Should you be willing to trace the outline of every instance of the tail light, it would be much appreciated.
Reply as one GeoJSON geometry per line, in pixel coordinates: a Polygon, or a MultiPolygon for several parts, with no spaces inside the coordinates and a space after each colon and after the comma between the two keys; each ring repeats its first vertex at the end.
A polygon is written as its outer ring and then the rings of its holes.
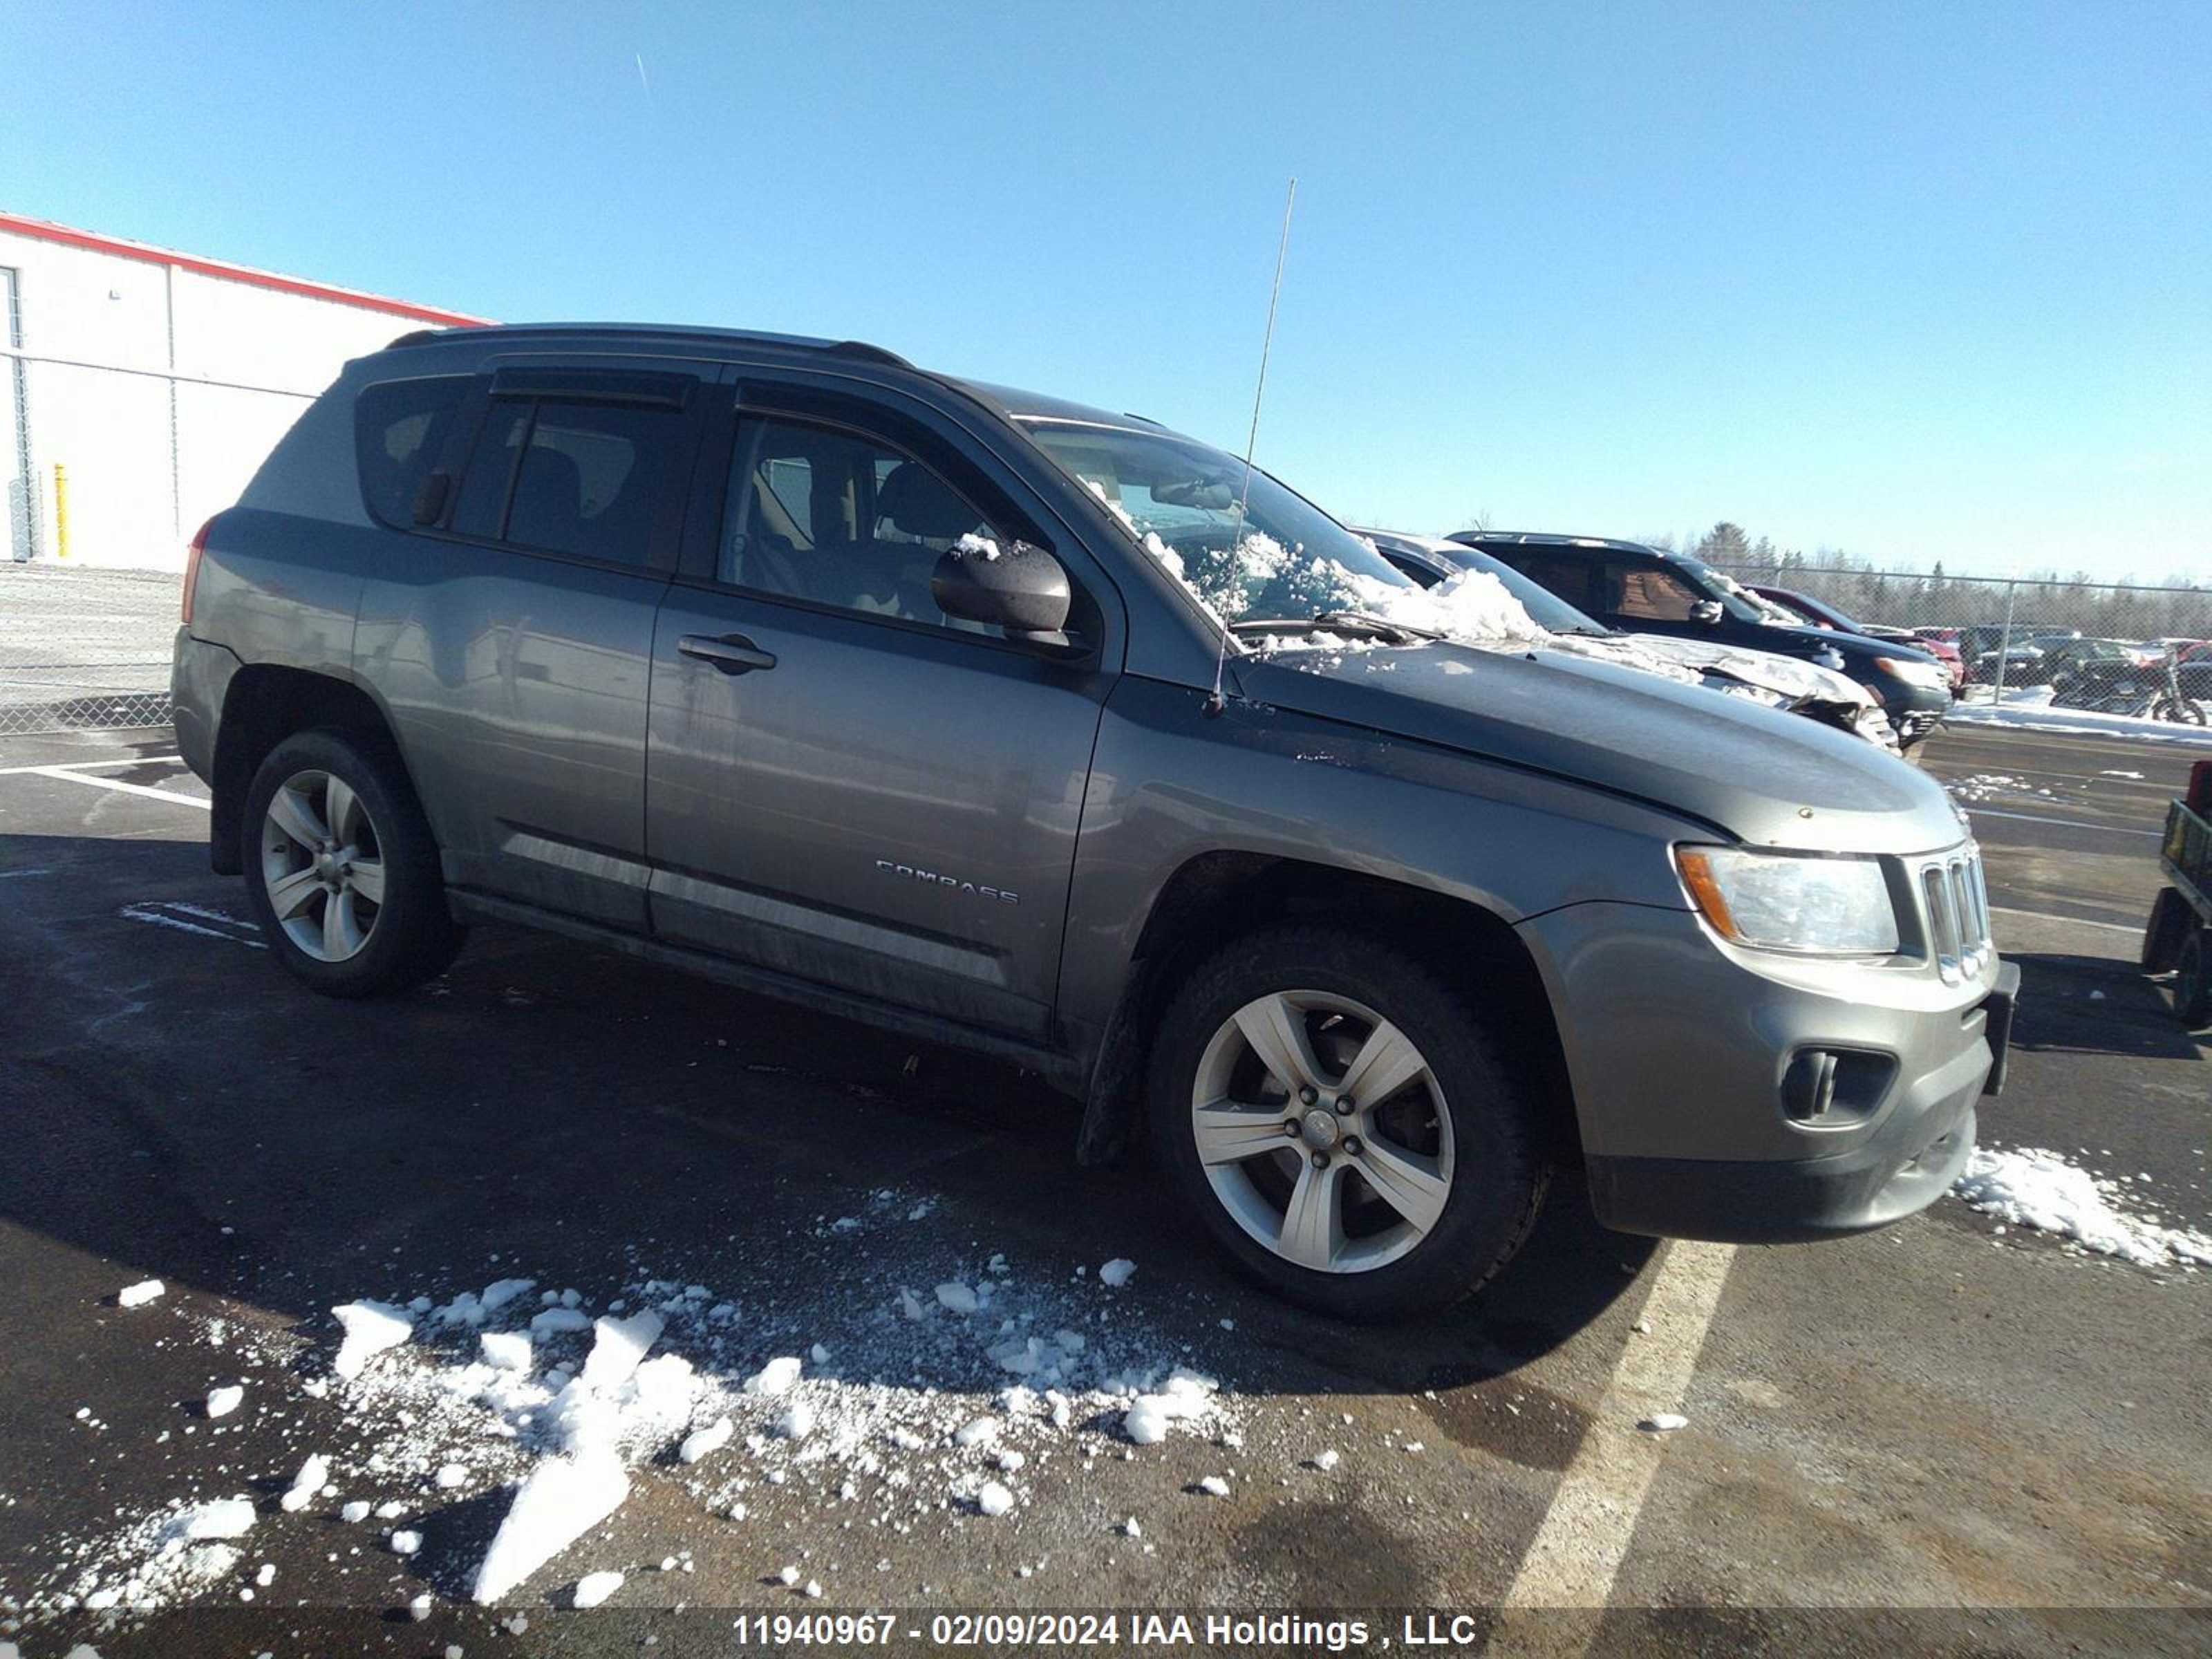
{"type": "Polygon", "coordinates": [[[2201,814],[2212,815],[2212,760],[2196,762],[2192,766],[2185,797],[2186,803],[2191,811],[2201,814]]]}
{"type": "Polygon", "coordinates": [[[204,547],[214,521],[212,518],[200,527],[190,542],[181,595],[180,620],[182,624],[188,625],[192,622],[196,585],[204,547]]]}

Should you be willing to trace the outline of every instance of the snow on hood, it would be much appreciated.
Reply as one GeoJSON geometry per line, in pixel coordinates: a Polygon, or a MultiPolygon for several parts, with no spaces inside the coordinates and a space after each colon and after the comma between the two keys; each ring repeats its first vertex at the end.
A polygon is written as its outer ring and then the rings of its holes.
{"type": "Polygon", "coordinates": [[[1634,647],[1641,653],[1699,671],[1729,677],[1778,694],[1790,700],[1808,697],[1863,706],[1875,701],[1865,689],[1842,673],[1811,662],[1778,653],[1742,648],[1712,641],[1650,635],[1632,635],[1634,647]]]}
{"type": "MultiPolygon", "coordinates": [[[[1863,708],[1874,701],[1861,687],[1834,670],[1771,653],[1645,635],[1613,638],[1554,634],[1540,623],[1492,572],[1463,568],[1432,589],[1390,582],[1349,568],[1339,560],[1291,547],[1260,531],[1249,530],[1224,554],[1207,557],[1199,569],[1154,533],[1139,533],[1133,520],[1093,483],[1089,486],[1137,538],[1141,547],[1218,623],[1226,626],[1245,617],[1254,592],[1263,587],[1285,594],[1291,607],[1299,613],[1355,612],[1437,635],[1451,642],[1491,651],[1546,650],[1598,659],[1774,707],[1788,707],[1807,698],[1863,708]]],[[[1265,657],[1316,653],[1339,654],[1376,648],[1371,637],[1340,635],[1321,627],[1243,636],[1237,642],[1246,654],[1265,657]]]]}

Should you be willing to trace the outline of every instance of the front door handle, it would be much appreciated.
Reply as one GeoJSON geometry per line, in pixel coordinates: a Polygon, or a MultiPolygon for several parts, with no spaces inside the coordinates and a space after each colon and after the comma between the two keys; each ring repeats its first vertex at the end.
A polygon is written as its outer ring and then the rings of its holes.
{"type": "Polygon", "coordinates": [[[735,634],[723,636],[685,635],[679,638],[678,649],[684,655],[708,662],[720,672],[731,675],[774,669],[778,660],[774,654],[758,648],[746,637],[735,634]]]}

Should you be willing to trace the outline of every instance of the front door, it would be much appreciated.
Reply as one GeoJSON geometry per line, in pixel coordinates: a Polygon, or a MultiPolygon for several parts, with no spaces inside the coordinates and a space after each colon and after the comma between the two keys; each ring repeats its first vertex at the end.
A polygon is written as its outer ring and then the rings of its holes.
{"type": "MultiPolygon", "coordinates": [[[[968,534],[1048,545],[1037,521],[941,427],[866,405],[754,384],[731,422],[717,533],[687,543],[684,569],[661,608],[654,639],[647,796],[653,927],[659,937],[883,1000],[1031,1039],[1047,1035],[1081,805],[1109,674],[1099,653],[1076,665],[1045,660],[995,632],[945,617],[930,598],[929,574],[939,555],[968,534]]],[[[1063,544],[1091,642],[1103,645],[1098,583],[1063,544]]]]}

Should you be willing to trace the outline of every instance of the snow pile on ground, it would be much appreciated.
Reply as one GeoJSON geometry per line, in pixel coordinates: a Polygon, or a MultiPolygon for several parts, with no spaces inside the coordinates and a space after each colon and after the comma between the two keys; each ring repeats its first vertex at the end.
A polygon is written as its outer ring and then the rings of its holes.
{"type": "Polygon", "coordinates": [[[332,1309],[344,1332],[344,1339],[331,1366],[339,1377],[349,1378],[359,1375],[369,1357],[406,1341],[413,1332],[413,1318],[408,1310],[363,1300],[332,1309]]]}
{"type": "Polygon", "coordinates": [[[167,1288],[161,1279],[150,1279],[125,1287],[118,1293],[118,1306],[127,1309],[144,1305],[163,1296],[167,1288]]]}
{"type": "Polygon", "coordinates": [[[2191,1268],[2212,1265],[2212,1237],[2198,1231],[2164,1226],[2155,1219],[2124,1213],[2114,1203],[2124,1194],[2122,1183],[2100,1178],[2047,1149],[1998,1150],[1977,1149],[1953,1190],[1971,1206],[2008,1223],[2063,1236],[2084,1250],[2118,1257],[2142,1267],[2191,1268]]]}
{"type": "Polygon", "coordinates": [[[2047,799],[2061,799],[2056,791],[2033,785],[2025,777],[1995,773],[1973,775],[1946,782],[1944,786],[1955,800],[1970,805],[2002,798],[2039,798],[2047,799]]]}
{"type": "Polygon", "coordinates": [[[623,1583],[625,1576],[622,1571],[608,1570],[588,1573],[578,1581],[573,1595],[572,1606],[582,1609],[600,1606],[623,1583]]]}
{"type": "Polygon", "coordinates": [[[243,1558],[234,1540],[245,1537],[256,1522],[252,1500],[241,1497],[204,1502],[176,1503],[126,1530],[112,1548],[127,1564],[120,1571],[105,1575],[94,1569],[81,1575],[71,1589],[76,1601],[89,1611],[164,1605],[207,1592],[236,1573],[243,1558]]]}
{"type": "Polygon", "coordinates": [[[1177,1368],[1161,1389],[1136,1392],[1123,1420],[1124,1432],[1138,1445],[1157,1444],[1165,1438],[1173,1423],[1203,1417],[1211,1409],[1212,1399],[1218,1386],[1212,1379],[1177,1368]]]}
{"type": "MultiPolygon", "coordinates": [[[[787,1275],[750,1277],[727,1297],[704,1284],[638,1273],[600,1299],[520,1279],[336,1308],[342,1340],[304,1350],[277,1336],[254,1352],[231,1336],[225,1354],[263,1367],[251,1380],[265,1423],[298,1419],[302,1440],[278,1468],[260,1471],[267,1519],[288,1525],[381,1524],[380,1544],[410,1573],[483,1605],[502,1601],[563,1553],[578,1595],[619,1583],[579,1545],[620,1510],[641,1480],[675,1480],[715,1515],[738,1521],[771,1490],[779,1508],[820,1509],[827,1526],[928,1532],[957,1516],[1014,1514],[1109,1452],[1130,1456],[1172,1436],[1228,1434],[1237,1416],[1190,1350],[1150,1328],[1127,1258],[1031,1274],[997,1254],[979,1263],[935,1230],[912,1227],[939,1207],[885,1190],[815,1234],[833,1283],[848,1291],[780,1306],[787,1275]],[[489,1498],[498,1522],[493,1537],[424,1523],[489,1498]]],[[[181,1600],[251,1594],[250,1568],[224,1540],[254,1524],[253,1502],[185,1504],[77,1546],[44,1606],[158,1607],[181,1600]]]]}
{"type": "Polygon", "coordinates": [[[613,1514],[629,1496],[630,1479],[618,1455],[609,1446],[597,1444],[541,1462],[520,1487],[477,1571],[471,1594],[480,1605],[489,1605],[507,1595],[542,1565],[613,1514]]]}
{"type": "Polygon", "coordinates": [[[1990,688],[1969,687],[1944,718],[1952,725],[2001,726],[2046,732],[2121,737],[2140,741],[2212,749],[2212,728],[2053,705],[2051,687],[2008,688],[2002,705],[1990,700],[1990,688]]]}

